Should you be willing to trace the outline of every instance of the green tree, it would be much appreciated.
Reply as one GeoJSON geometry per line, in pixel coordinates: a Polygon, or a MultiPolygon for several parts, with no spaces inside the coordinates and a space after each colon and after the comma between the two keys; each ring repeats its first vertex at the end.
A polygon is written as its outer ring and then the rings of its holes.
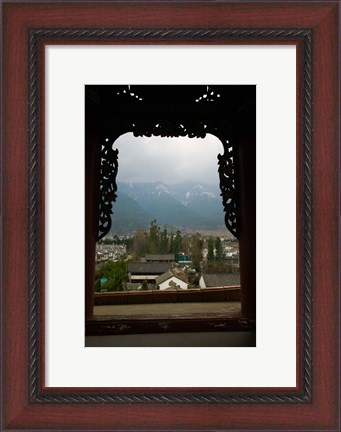
{"type": "Polygon", "coordinates": [[[141,286],[141,290],[144,291],[148,290],[148,283],[146,279],[142,282],[141,286]]]}
{"type": "Polygon", "coordinates": [[[129,254],[133,253],[134,239],[133,237],[131,237],[121,240],[121,244],[126,246],[126,250],[127,254],[129,254]]]}
{"type": "Polygon", "coordinates": [[[214,259],[214,240],[210,237],[208,241],[208,249],[207,260],[209,261],[213,261],[214,259]]]}
{"type": "Polygon", "coordinates": [[[122,244],[121,241],[117,235],[114,235],[113,239],[113,243],[116,245],[118,245],[122,244]]]}
{"type": "Polygon", "coordinates": [[[203,258],[202,250],[203,248],[203,242],[201,238],[200,239],[200,234],[196,234],[192,236],[191,247],[191,256],[193,264],[196,269],[200,269],[200,264],[203,258]]]}
{"type": "Polygon", "coordinates": [[[182,238],[182,253],[183,251],[185,255],[191,255],[192,239],[192,237],[187,235],[184,235],[182,238]]]}
{"type": "Polygon", "coordinates": [[[107,282],[102,285],[102,289],[106,289],[109,291],[122,291],[126,282],[128,281],[127,270],[127,263],[124,261],[118,261],[116,262],[110,261],[101,266],[101,267],[96,273],[96,279],[106,278],[107,282]]]}
{"type": "Polygon", "coordinates": [[[216,237],[215,244],[215,258],[217,261],[221,261],[223,258],[223,250],[221,242],[221,239],[218,237],[216,237]]]}
{"type": "Polygon", "coordinates": [[[143,255],[147,250],[148,246],[148,237],[143,228],[139,228],[136,232],[133,239],[133,243],[132,250],[135,257],[139,257],[143,255]]]}
{"type": "Polygon", "coordinates": [[[155,219],[151,223],[149,231],[148,248],[149,253],[158,253],[160,250],[160,228],[157,224],[155,219]]]}
{"type": "Polygon", "coordinates": [[[170,252],[175,254],[176,255],[180,253],[182,249],[182,238],[181,233],[178,229],[175,234],[175,236],[172,232],[171,239],[171,245],[170,252]]]}
{"type": "Polygon", "coordinates": [[[166,227],[165,226],[163,230],[160,234],[160,248],[159,252],[161,253],[165,253],[169,252],[169,244],[168,235],[166,227]]]}

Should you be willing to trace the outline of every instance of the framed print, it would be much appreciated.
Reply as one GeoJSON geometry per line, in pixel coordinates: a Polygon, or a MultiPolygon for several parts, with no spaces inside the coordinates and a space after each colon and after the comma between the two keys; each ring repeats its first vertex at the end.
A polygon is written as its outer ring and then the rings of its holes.
{"type": "MultiPolygon", "coordinates": [[[[339,71],[338,54],[339,2],[252,3],[170,2],[18,2],[3,2],[2,139],[2,371],[3,430],[339,430],[339,287],[338,283],[339,71]],[[182,179],[179,169],[182,164],[192,180],[196,171],[203,180],[206,164],[195,159],[201,145],[189,151],[185,146],[168,152],[164,143],[161,151],[168,159],[157,158],[161,144],[138,153],[138,144],[117,142],[131,132],[136,136],[201,137],[214,134],[222,146],[215,168],[226,226],[240,242],[240,282],[228,290],[216,284],[210,292],[180,278],[181,261],[189,262],[191,249],[174,248],[175,240],[190,243],[201,240],[182,233],[164,234],[163,241],[173,241],[172,249],[151,243],[139,249],[135,240],[136,262],[126,268],[119,286],[109,273],[96,273],[96,245],[115,225],[116,197],[128,184],[144,183],[138,190],[140,203],[130,196],[129,222],[154,206],[146,194],[146,179],[157,171],[158,191],[174,192],[173,178],[182,179]],[[197,313],[174,312],[180,304],[182,312],[199,298],[236,300],[235,312],[208,312],[208,300],[197,313]],[[132,297],[144,307],[152,295],[158,312],[163,299],[169,298],[166,315],[133,315],[132,297]],[[108,302],[109,314],[94,314],[94,304],[113,301],[128,303],[121,318],[108,302]],[[128,293],[128,283],[140,282],[137,292],[128,293]],[[176,258],[180,265],[161,266],[176,258]],[[116,177],[127,172],[124,182],[116,177]],[[141,271],[149,266],[154,272],[141,271]]],[[[164,224],[173,222],[165,216],[179,216],[186,204],[173,201],[173,206],[157,216],[164,224]]],[[[220,240],[212,247],[207,236],[207,253],[213,253],[213,268],[219,268],[220,240]]],[[[209,258],[191,267],[197,277],[204,277],[209,258]]],[[[161,243],[161,228],[152,220],[149,235],[156,232],[161,243]]],[[[191,212],[189,227],[198,230],[191,212]]]]}
{"type": "MultiPolygon", "coordinates": [[[[253,330],[255,321],[254,266],[249,264],[247,270],[240,275],[244,289],[240,292],[243,315],[236,315],[231,311],[228,320],[219,310],[219,297],[238,300],[239,288],[233,286],[239,278],[239,262],[257,262],[248,256],[255,253],[254,241],[240,225],[253,227],[255,219],[254,200],[246,200],[250,207],[245,213],[251,220],[242,222],[242,211],[237,211],[239,183],[235,172],[243,172],[242,159],[237,157],[237,138],[242,144],[242,131],[247,131],[244,140],[255,135],[255,112],[256,85],[195,85],[193,78],[194,67],[189,77],[191,66],[210,53],[206,48],[179,46],[158,47],[130,46],[126,51],[120,46],[105,47],[104,61],[115,58],[115,82],[121,82],[119,75],[134,68],[133,64],[143,57],[145,64],[143,72],[135,70],[137,80],[145,82],[168,80],[167,71],[179,71],[178,77],[171,76],[172,84],[124,85],[110,85],[110,76],[96,77],[96,82],[105,84],[85,85],[85,179],[91,179],[85,186],[85,221],[85,255],[96,250],[90,244],[90,219],[93,211],[98,229],[91,237],[97,236],[99,256],[96,262],[97,290],[85,308],[91,310],[95,302],[94,316],[87,321],[86,336],[126,332],[142,334],[144,326],[148,324],[148,333],[154,330],[158,333],[191,327],[191,331],[224,329],[238,328],[238,320],[243,320],[243,330],[253,330]],[[239,132],[228,130],[226,119],[237,126],[238,111],[243,111],[243,125],[239,132]],[[90,195],[94,178],[98,179],[99,200],[90,195]],[[203,283],[204,275],[210,279],[220,277],[221,286],[203,283]],[[237,265],[227,258],[226,251],[233,251],[236,244],[237,265]],[[108,250],[117,255],[114,263],[102,256],[108,250]],[[208,259],[204,256],[208,251],[208,245],[212,245],[212,252],[208,259]],[[126,314],[114,321],[114,315],[120,311],[126,314]],[[194,303],[201,303],[201,313],[197,312],[194,303]],[[115,278],[109,273],[116,267],[115,278]],[[153,146],[151,136],[157,137],[153,146]],[[117,63],[123,67],[119,73],[117,63]],[[94,143],[98,150],[94,156],[94,143]],[[182,84],[174,84],[180,79],[182,84]]],[[[248,151],[249,164],[246,181],[256,187],[255,156],[248,151]]],[[[53,64],[56,54],[62,64],[60,48],[48,47],[48,58],[53,64]]],[[[96,66],[97,71],[108,69],[101,62],[97,55],[96,66]]],[[[216,57],[232,56],[222,47],[216,57]]],[[[78,54],[84,59],[92,56],[91,49],[78,54]]],[[[51,74],[48,86],[60,88],[51,74]]],[[[94,276],[89,277],[90,265],[86,265],[85,280],[92,280],[94,276]]],[[[232,300],[225,303],[231,309],[232,300]]],[[[73,59],[79,55],[74,51],[73,59]]],[[[292,79],[292,90],[296,86],[292,79]]],[[[292,74],[296,71],[293,63],[292,74]]]]}

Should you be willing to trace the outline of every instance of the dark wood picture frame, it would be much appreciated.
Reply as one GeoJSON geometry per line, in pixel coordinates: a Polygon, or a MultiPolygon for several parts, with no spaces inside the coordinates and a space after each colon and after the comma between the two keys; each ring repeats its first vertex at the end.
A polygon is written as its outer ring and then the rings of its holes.
{"type": "Polygon", "coordinates": [[[284,430],[339,430],[339,296],[338,273],[339,85],[338,41],[339,21],[339,2],[317,2],[288,3],[272,2],[255,3],[163,2],[137,2],[31,3],[7,2],[3,4],[3,42],[2,193],[3,214],[2,283],[2,366],[3,430],[16,430],[214,430],[259,429],[284,430]],[[40,143],[44,129],[44,90],[39,78],[43,72],[44,43],[53,40],[57,43],[129,43],[140,38],[145,43],[200,43],[209,39],[211,43],[268,44],[290,43],[297,45],[297,139],[302,156],[301,179],[298,185],[298,212],[302,218],[302,229],[297,238],[298,250],[304,252],[298,257],[297,296],[297,385],[292,388],[51,388],[44,385],[44,292],[38,288],[43,286],[42,261],[44,254],[44,208],[39,198],[44,192],[44,152],[40,143]]]}

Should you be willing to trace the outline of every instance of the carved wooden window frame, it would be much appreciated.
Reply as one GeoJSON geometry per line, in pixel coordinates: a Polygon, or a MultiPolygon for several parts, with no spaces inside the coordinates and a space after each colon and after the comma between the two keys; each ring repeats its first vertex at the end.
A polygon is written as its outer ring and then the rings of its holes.
{"type": "Polygon", "coordinates": [[[218,163],[219,187],[221,192],[222,202],[222,208],[225,215],[224,217],[226,228],[239,240],[238,225],[237,196],[236,192],[237,184],[237,179],[235,173],[236,167],[234,161],[236,158],[236,150],[231,140],[231,136],[219,130],[219,127],[210,122],[200,121],[187,123],[179,120],[175,121],[166,121],[154,120],[147,127],[142,125],[137,119],[120,126],[121,131],[120,135],[115,134],[111,135],[105,134],[105,138],[101,139],[101,156],[99,213],[98,236],[97,240],[101,239],[109,233],[112,225],[111,216],[113,212],[113,206],[117,197],[116,193],[117,189],[116,179],[119,167],[119,153],[115,146],[115,141],[124,134],[129,132],[133,133],[134,137],[172,137],[205,138],[207,134],[211,134],[218,138],[223,147],[223,153],[217,155],[218,163]]]}
{"type": "MultiPolygon", "coordinates": [[[[119,154],[114,142],[123,134],[131,132],[136,136],[145,136],[176,137],[183,136],[203,138],[208,134],[214,135],[221,142],[224,152],[217,155],[218,177],[222,200],[222,209],[225,213],[225,227],[239,240],[238,201],[239,180],[238,175],[238,134],[232,125],[233,121],[224,120],[224,122],[207,117],[207,111],[203,108],[199,119],[191,120],[180,118],[165,119],[156,117],[146,121],[134,116],[120,116],[118,121],[112,121],[113,126],[107,125],[104,121],[98,129],[97,134],[97,146],[101,149],[97,156],[97,163],[100,163],[100,172],[98,177],[99,203],[99,209],[97,241],[102,238],[111,230],[111,216],[117,196],[116,178],[119,164],[119,154]]],[[[255,329],[255,292],[249,296],[254,299],[254,304],[248,310],[241,313],[219,314],[187,314],[180,318],[169,315],[144,315],[142,319],[131,319],[127,317],[101,316],[92,315],[86,322],[86,336],[100,335],[184,331],[249,331],[255,329]]],[[[86,87],[86,93],[91,101],[97,106],[94,110],[98,118],[100,99],[95,93],[96,85],[86,87]]],[[[242,306],[245,300],[250,289],[242,291],[242,306]]],[[[253,110],[253,121],[255,121],[255,113],[253,110]]],[[[250,290],[255,290],[255,284],[250,290]]],[[[255,268],[255,256],[253,264],[255,268]]],[[[236,122],[237,114],[234,119],[236,122]]],[[[88,285],[87,290],[91,289],[88,285]]]]}

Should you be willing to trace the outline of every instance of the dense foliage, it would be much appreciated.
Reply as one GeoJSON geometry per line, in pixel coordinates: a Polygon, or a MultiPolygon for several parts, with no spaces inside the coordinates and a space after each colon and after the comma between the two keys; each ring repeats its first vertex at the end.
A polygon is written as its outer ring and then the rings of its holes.
{"type": "Polygon", "coordinates": [[[128,281],[127,268],[127,262],[123,261],[109,261],[104,264],[101,267],[96,273],[96,284],[95,282],[96,291],[104,290],[107,291],[120,291],[124,290],[124,284],[128,281]],[[105,283],[101,284],[99,290],[99,284],[101,279],[108,279],[105,283]]]}
{"type": "Polygon", "coordinates": [[[137,230],[132,240],[132,250],[127,250],[127,254],[132,253],[136,259],[137,258],[142,256],[146,253],[172,253],[176,256],[180,253],[184,253],[191,256],[195,265],[198,265],[202,259],[203,242],[200,234],[188,235],[182,235],[179,230],[169,232],[165,226],[162,228],[158,225],[156,219],[151,222],[148,232],[141,228],[137,230]]]}

